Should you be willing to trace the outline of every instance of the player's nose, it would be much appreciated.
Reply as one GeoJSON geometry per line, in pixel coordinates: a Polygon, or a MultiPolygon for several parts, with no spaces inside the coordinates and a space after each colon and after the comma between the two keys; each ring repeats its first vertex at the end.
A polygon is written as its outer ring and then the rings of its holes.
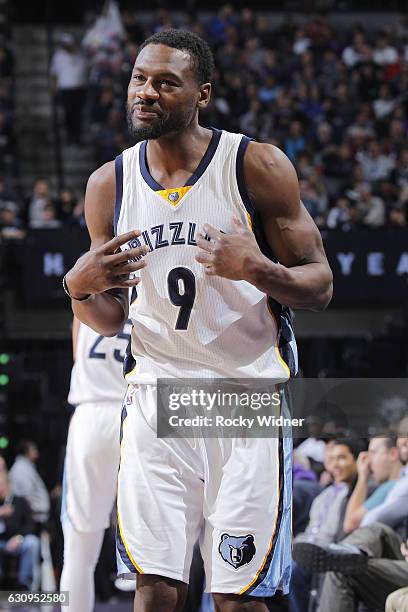
{"type": "Polygon", "coordinates": [[[147,101],[148,100],[156,100],[159,98],[159,94],[155,88],[154,88],[152,83],[150,80],[146,80],[143,84],[139,89],[137,93],[137,97],[140,99],[147,101]]]}

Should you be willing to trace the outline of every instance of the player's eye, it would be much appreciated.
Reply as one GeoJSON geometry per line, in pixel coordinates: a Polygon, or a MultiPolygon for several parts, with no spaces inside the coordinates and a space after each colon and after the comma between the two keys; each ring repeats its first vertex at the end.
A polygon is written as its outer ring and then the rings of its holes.
{"type": "Polygon", "coordinates": [[[137,81],[141,81],[145,79],[144,78],[143,76],[139,74],[135,74],[134,76],[133,74],[133,79],[137,81]]]}
{"type": "Polygon", "coordinates": [[[177,85],[175,83],[165,79],[161,81],[161,84],[167,86],[173,87],[177,85]]]}

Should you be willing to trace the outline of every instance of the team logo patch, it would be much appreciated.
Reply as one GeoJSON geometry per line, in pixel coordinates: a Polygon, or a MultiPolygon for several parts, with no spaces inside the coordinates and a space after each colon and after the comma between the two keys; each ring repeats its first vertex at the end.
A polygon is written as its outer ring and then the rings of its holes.
{"type": "Polygon", "coordinates": [[[168,194],[168,199],[172,202],[176,202],[179,198],[179,193],[177,192],[172,192],[168,194]]]}
{"type": "Polygon", "coordinates": [[[226,562],[236,569],[250,562],[253,558],[256,552],[253,535],[249,534],[250,535],[236,537],[225,533],[221,537],[221,541],[219,547],[219,552],[224,561],[226,562]]]}

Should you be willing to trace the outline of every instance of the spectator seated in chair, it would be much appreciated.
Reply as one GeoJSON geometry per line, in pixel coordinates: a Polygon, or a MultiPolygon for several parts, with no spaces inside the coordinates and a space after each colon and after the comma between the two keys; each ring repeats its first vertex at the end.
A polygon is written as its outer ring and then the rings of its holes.
{"type": "Polygon", "coordinates": [[[33,534],[34,526],[30,507],[24,498],[12,495],[7,468],[3,458],[0,462],[0,574],[3,580],[7,577],[3,575],[4,562],[7,557],[18,557],[18,565],[17,584],[13,586],[19,589],[30,589],[32,585],[35,571],[39,566],[40,548],[39,538],[33,534]]]}
{"type": "Polygon", "coordinates": [[[31,509],[36,528],[36,533],[40,532],[48,521],[50,510],[50,499],[46,486],[37,470],[36,464],[40,455],[37,445],[33,441],[22,440],[17,450],[17,456],[10,470],[10,480],[13,493],[26,499],[31,509]]]}
{"type": "MultiPolygon", "coordinates": [[[[311,506],[309,522],[304,533],[299,535],[295,538],[294,545],[298,542],[333,542],[339,540],[339,533],[342,529],[346,502],[355,482],[357,474],[357,459],[359,452],[364,449],[362,441],[352,438],[338,438],[330,449],[331,455],[328,467],[334,478],[334,482],[321,492],[314,500],[311,506]]],[[[309,593],[312,582],[312,573],[313,569],[299,564],[295,560],[292,570],[292,577],[290,587],[290,612],[307,612],[309,603],[309,593]]]]}
{"type": "Polygon", "coordinates": [[[395,437],[382,435],[374,437],[369,441],[369,449],[360,453],[357,461],[358,477],[356,485],[346,507],[345,518],[343,527],[346,534],[350,533],[358,527],[366,514],[384,502],[398,480],[402,467],[395,437]],[[370,496],[368,493],[370,473],[377,486],[370,496]]]}

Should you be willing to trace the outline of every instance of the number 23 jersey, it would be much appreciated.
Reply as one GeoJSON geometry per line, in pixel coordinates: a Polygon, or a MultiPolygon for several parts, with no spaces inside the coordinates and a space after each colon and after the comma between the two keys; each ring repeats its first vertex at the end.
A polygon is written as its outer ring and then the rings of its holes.
{"type": "Polygon", "coordinates": [[[125,393],[127,384],[123,377],[123,362],[127,345],[130,339],[131,322],[129,320],[118,335],[112,338],[105,338],[84,324],[80,322],[76,344],[76,357],[72,371],[68,402],[73,405],[102,402],[117,402],[119,407],[125,393]]]}
{"type": "MultiPolygon", "coordinates": [[[[132,383],[155,384],[158,377],[266,377],[284,381],[290,376],[290,367],[279,352],[279,336],[281,329],[281,307],[275,303],[275,314],[271,302],[265,294],[246,281],[232,281],[224,278],[206,276],[204,266],[194,260],[197,252],[196,237],[205,222],[226,233],[233,232],[232,217],[236,217],[249,228],[253,226],[244,202],[243,157],[248,139],[241,135],[213,129],[212,139],[197,169],[184,185],[165,190],[149,173],[146,153],[149,141],[144,141],[126,150],[115,159],[116,185],[115,228],[117,236],[138,228],[143,234],[132,241],[124,248],[147,244],[151,250],[146,256],[146,267],[137,273],[141,279],[129,308],[132,325],[131,340],[124,368],[126,380],[132,383]]],[[[292,354],[296,352],[292,328],[288,342],[292,344],[292,354]]]]}

